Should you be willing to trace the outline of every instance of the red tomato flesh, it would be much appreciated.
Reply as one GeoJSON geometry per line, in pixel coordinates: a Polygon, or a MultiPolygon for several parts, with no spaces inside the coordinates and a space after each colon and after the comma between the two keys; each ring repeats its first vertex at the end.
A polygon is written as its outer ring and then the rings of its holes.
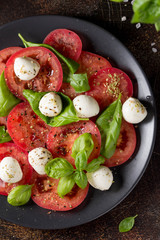
{"type": "Polygon", "coordinates": [[[135,129],[133,125],[123,120],[122,123],[121,128],[120,135],[118,139],[117,146],[114,154],[111,158],[107,159],[106,158],[105,165],[108,167],[112,167],[120,165],[127,161],[131,156],[134,152],[136,145],[136,134],[135,129]]]}
{"type": "Polygon", "coordinates": [[[11,190],[13,188],[19,185],[22,185],[27,184],[30,182],[32,174],[32,168],[29,163],[28,160],[28,154],[27,152],[22,150],[17,146],[13,143],[3,143],[1,144],[0,145],[0,162],[3,158],[8,157],[12,157],[18,161],[22,170],[23,174],[23,178],[19,182],[10,184],[11,183],[7,183],[3,182],[0,178],[0,194],[3,195],[8,195],[8,194],[11,190]]]}
{"type": "Polygon", "coordinates": [[[79,188],[77,185],[74,186],[71,192],[66,195],[62,198],[60,198],[57,192],[57,189],[59,180],[51,178],[45,175],[38,175],[38,174],[34,172],[33,177],[33,183],[34,185],[32,189],[32,200],[39,206],[48,209],[58,211],[66,211],[71,210],[81,204],[86,197],[88,192],[89,186],[89,185],[84,189],[79,188]]]}
{"type": "MultiPolygon", "coordinates": [[[[77,62],[80,64],[79,68],[76,73],[87,73],[88,78],[92,75],[100,70],[105,68],[109,68],[112,67],[108,60],[96,54],[84,51],[83,50],[77,62]]],[[[72,86],[69,83],[63,82],[60,91],[71,98],[72,99],[79,95],[81,95],[80,93],[76,93],[76,92],[72,86]]]]}
{"type": "Polygon", "coordinates": [[[73,166],[75,162],[75,160],[71,157],[72,151],[72,147],[74,143],[75,140],[82,134],[86,132],[90,133],[92,134],[92,138],[94,142],[94,148],[89,158],[89,161],[99,156],[100,152],[101,144],[101,138],[100,133],[97,126],[91,121],[80,121],[75,123],[69,124],[65,126],[57,127],[52,128],[48,135],[47,140],[47,147],[52,154],[53,158],[59,157],[64,158],[69,161],[73,166]]]}
{"type": "Polygon", "coordinates": [[[49,126],[35,114],[28,103],[23,102],[14,107],[10,113],[7,120],[7,128],[10,135],[13,141],[21,148],[27,151],[29,151],[35,148],[40,147],[45,147],[45,143],[47,136],[48,132],[52,128],[49,126]]]}
{"type": "Polygon", "coordinates": [[[16,96],[21,99],[26,100],[23,95],[23,90],[26,89],[30,89],[38,92],[57,91],[59,90],[62,84],[63,76],[62,68],[60,63],[58,59],[55,55],[54,53],[47,49],[42,47],[29,47],[24,49],[23,49],[11,56],[6,65],[5,74],[5,76],[6,82],[11,92],[16,96]],[[23,56],[32,58],[39,62],[39,63],[41,67],[39,72],[37,76],[31,80],[25,81],[24,81],[20,79],[15,75],[14,68],[14,62],[16,58],[21,57],[25,57],[23,56]]]}
{"type": "Polygon", "coordinates": [[[101,70],[94,74],[90,77],[89,82],[91,88],[88,92],[84,93],[91,96],[96,99],[100,106],[101,110],[105,109],[107,106],[117,99],[120,93],[122,94],[122,95],[121,99],[122,103],[126,101],[128,97],[131,97],[133,93],[133,86],[131,80],[124,72],[119,69],[113,68],[107,68],[101,70]]]}
{"type": "Polygon", "coordinates": [[[6,48],[0,51],[0,76],[1,74],[5,69],[6,63],[10,57],[12,55],[22,49],[21,47],[10,47],[6,48]]]}
{"type": "Polygon", "coordinates": [[[56,29],[48,34],[44,40],[43,43],[47,44],[53,47],[59,52],[66,57],[74,60],[77,61],[81,53],[82,49],[82,44],[81,40],[78,35],[74,32],[67,29],[56,29]]]}

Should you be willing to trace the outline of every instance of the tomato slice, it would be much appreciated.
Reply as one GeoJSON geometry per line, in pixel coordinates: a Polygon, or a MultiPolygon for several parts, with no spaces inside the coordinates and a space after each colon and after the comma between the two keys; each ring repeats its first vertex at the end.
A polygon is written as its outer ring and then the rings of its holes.
{"type": "Polygon", "coordinates": [[[48,209],[58,211],[66,211],[71,210],[81,204],[86,197],[88,192],[89,186],[89,185],[84,189],[79,188],[76,184],[70,193],[66,195],[62,198],[60,198],[57,192],[57,188],[59,180],[51,178],[45,175],[39,175],[35,172],[34,171],[33,178],[33,183],[34,185],[32,189],[32,200],[39,206],[48,209]]]}
{"type": "Polygon", "coordinates": [[[7,117],[0,117],[0,126],[4,126],[3,125],[7,127],[7,117]]]}
{"type": "Polygon", "coordinates": [[[65,126],[52,128],[48,135],[47,140],[47,147],[51,152],[53,156],[53,158],[60,157],[64,158],[69,161],[73,166],[75,161],[71,156],[73,143],[80,135],[86,132],[90,133],[92,134],[92,138],[94,142],[94,148],[89,158],[89,161],[99,156],[100,152],[101,144],[101,138],[100,133],[97,126],[91,121],[90,120],[88,121],[80,121],[75,123],[69,124],[65,126]]]}
{"type": "Polygon", "coordinates": [[[26,100],[23,95],[23,90],[26,89],[31,89],[35,91],[43,92],[52,91],[58,91],[60,88],[62,84],[63,74],[61,65],[58,59],[55,55],[54,53],[47,49],[42,47],[29,47],[19,51],[10,57],[10,58],[7,62],[5,72],[5,78],[8,86],[11,92],[16,96],[21,99],[26,100]],[[14,62],[16,58],[20,57],[24,57],[24,56],[33,58],[34,59],[38,61],[41,67],[39,72],[37,76],[31,80],[25,81],[20,80],[15,74],[14,71],[14,62]]]}
{"type": "Polygon", "coordinates": [[[107,68],[101,70],[94,74],[90,77],[89,82],[91,88],[88,92],[84,93],[91,96],[96,99],[100,106],[101,110],[105,109],[107,106],[117,99],[120,93],[123,93],[121,98],[122,104],[128,97],[132,96],[133,92],[133,86],[131,80],[124,72],[119,69],[113,68],[107,68]]]}
{"type": "Polygon", "coordinates": [[[16,159],[19,163],[21,167],[23,174],[23,178],[19,182],[11,184],[3,182],[0,178],[0,194],[4,195],[8,195],[12,188],[16,187],[16,186],[30,183],[31,178],[32,174],[32,168],[29,163],[28,160],[28,154],[27,152],[22,150],[17,146],[13,143],[4,143],[0,144],[0,162],[3,158],[8,157],[12,157],[16,159]]]}
{"type": "Polygon", "coordinates": [[[8,117],[7,122],[7,128],[10,135],[13,141],[21,148],[27,151],[29,151],[35,148],[40,147],[45,147],[45,141],[48,133],[51,128],[50,126],[49,126],[34,113],[30,106],[27,102],[22,102],[13,108],[8,117]]]}
{"type": "Polygon", "coordinates": [[[108,167],[112,167],[120,165],[127,161],[131,156],[134,152],[136,145],[136,134],[135,129],[133,125],[123,120],[122,123],[121,128],[120,135],[118,139],[116,150],[113,156],[105,161],[105,165],[108,167]]]}
{"type": "Polygon", "coordinates": [[[19,47],[9,47],[7,48],[6,48],[0,51],[0,76],[1,74],[5,69],[6,63],[10,57],[12,55],[23,48],[19,47]]]}
{"type": "Polygon", "coordinates": [[[74,32],[67,29],[56,29],[48,34],[44,40],[43,43],[47,44],[53,47],[63,55],[68,58],[70,58],[76,61],[77,61],[81,53],[82,49],[82,44],[81,40],[78,35],[74,32]]]}
{"type": "MultiPolygon", "coordinates": [[[[107,68],[108,68],[112,67],[108,60],[107,60],[101,56],[100,56],[96,54],[84,51],[83,50],[77,62],[80,64],[79,68],[76,73],[87,73],[88,78],[90,78],[90,76],[102,69],[107,68]]],[[[76,93],[76,92],[72,86],[69,83],[63,82],[60,91],[71,98],[72,99],[73,99],[77,96],[82,94],[76,93]]]]}

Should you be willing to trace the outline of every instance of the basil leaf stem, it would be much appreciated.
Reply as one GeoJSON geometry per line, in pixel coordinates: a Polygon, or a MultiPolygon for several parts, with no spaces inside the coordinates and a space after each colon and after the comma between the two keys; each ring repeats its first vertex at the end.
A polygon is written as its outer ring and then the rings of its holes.
{"type": "Polygon", "coordinates": [[[12,139],[8,133],[5,129],[5,126],[0,126],[0,143],[3,143],[11,141],[12,139]]]}
{"type": "Polygon", "coordinates": [[[62,54],[61,54],[55,49],[51,46],[47,44],[41,44],[29,42],[24,39],[20,33],[18,35],[22,41],[25,47],[44,47],[50,50],[56,54],[58,58],[66,64],[72,74],[74,74],[77,70],[79,68],[79,64],[73,60],[69,58],[64,57],[62,54]]]}
{"type": "Polygon", "coordinates": [[[3,117],[8,116],[9,112],[11,111],[13,107],[19,103],[20,103],[21,100],[17,98],[11,93],[6,84],[4,76],[4,71],[0,76],[0,117],[3,117]]]}
{"type": "Polygon", "coordinates": [[[122,104],[120,99],[121,95],[120,95],[118,99],[111,104],[109,106],[98,118],[96,122],[97,125],[100,131],[102,140],[101,150],[101,154],[107,158],[110,158],[114,153],[116,148],[117,142],[120,132],[121,125],[122,119],[122,104]]]}
{"type": "Polygon", "coordinates": [[[8,203],[12,205],[13,206],[20,206],[25,204],[30,200],[31,194],[31,190],[33,185],[20,185],[12,189],[7,198],[8,203]]]}
{"type": "Polygon", "coordinates": [[[88,120],[88,118],[81,118],[77,117],[77,116],[73,103],[70,98],[62,93],[57,92],[57,94],[61,97],[63,108],[60,114],[54,117],[48,117],[42,114],[39,109],[39,103],[41,99],[47,92],[36,92],[26,89],[28,90],[23,90],[23,94],[24,96],[28,101],[29,102],[32,109],[44,122],[53,127],[57,127],[65,125],[82,120],[88,120]]]}
{"type": "Polygon", "coordinates": [[[134,217],[129,217],[122,220],[119,225],[119,232],[126,232],[130,231],[133,227],[135,222],[135,218],[139,215],[135,215],[134,217]]]}

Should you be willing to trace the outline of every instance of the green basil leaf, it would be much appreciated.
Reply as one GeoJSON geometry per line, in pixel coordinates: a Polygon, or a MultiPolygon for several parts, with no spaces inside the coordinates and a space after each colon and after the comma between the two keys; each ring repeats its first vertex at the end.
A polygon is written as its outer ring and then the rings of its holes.
{"type": "Polygon", "coordinates": [[[160,1],[158,0],[145,0],[141,1],[139,0],[135,0],[133,4],[133,8],[134,14],[131,22],[134,23],[140,22],[143,23],[149,23],[153,24],[160,21],[160,1]]]}
{"type": "Polygon", "coordinates": [[[109,1],[116,2],[123,2],[123,0],[111,0],[109,1]]]}
{"type": "Polygon", "coordinates": [[[88,182],[86,174],[85,175],[84,171],[76,171],[74,174],[74,178],[75,182],[79,187],[83,189],[87,186],[88,182]]]}
{"type": "Polygon", "coordinates": [[[99,169],[100,165],[104,163],[105,161],[104,157],[100,156],[99,157],[91,161],[87,166],[85,170],[88,172],[93,172],[99,169]]]}
{"type": "Polygon", "coordinates": [[[48,176],[56,179],[67,176],[73,173],[74,169],[72,165],[66,160],[62,158],[56,158],[48,162],[45,166],[45,171],[48,176]]]}
{"type": "Polygon", "coordinates": [[[119,232],[126,232],[130,231],[133,227],[135,222],[135,218],[139,215],[135,215],[134,217],[129,217],[122,220],[119,225],[119,232]]]}
{"type": "Polygon", "coordinates": [[[98,118],[96,122],[97,125],[100,131],[102,140],[101,150],[101,154],[107,158],[109,158],[114,154],[116,147],[118,138],[120,133],[120,129],[122,120],[122,106],[120,98],[120,95],[119,98],[111,104],[109,106],[98,118]]]}
{"type": "Polygon", "coordinates": [[[58,194],[62,199],[63,197],[63,196],[69,193],[72,189],[75,183],[74,176],[72,173],[71,175],[63,177],[59,180],[58,186],[57,189],[58,194]]]}
{"type": "Polygon", "coordinates": [[[80,93],[85,92],[91,89],[90,88],[88,81],[88,78],[86,73],[82,74],[75,74],[63,72],[64,73],[63,77],[64,75],[64,80],[62,81],[70,83],[70,85],[74,88],[77,93],[80,93]]]}
{"type": "Polygon", "coordinates": [[[62,54],[61,54],[55,49],[51,46],[47,44],[40,44],[29,42],[28,42],[23,38],[21,34],[18,34],[18,35],[22,41],[25,47],[36,47],[34,46],[44,47],[50,50],[56,54],[58,58],[66,64],[70,71],[70,72],[74,74],[77,70],[79,68],[79,64],[73,60],[69,58],[64,57],[62,54]]]}
{"type": "Polygon", "coordinates": [[[157,31],[160,31],[160,19],[159,21],[155,23],[155,27],[157,31]]]}
{"type": "Polygon", "coordinates": [[[8,203],[12,205],[13,206],[20,206],[25,204],[30,200],[31,194],[31,190],[33,185],[20,185],[12,189],[7,198],[8,203]]]}
{"type": "Polygon", "coordinates": [[[0,143],[8,142],[12,140],[10,136],[6,130],[5,131],[5,126],[0,126],[0,143]]]}
{"type": "Polygon", "coordinates": [[[82,151],[85,151],[86,153],[87,161],[89,157],[92,152],[94,147],[94,143],[92,137],[90,133],[85,133],[81,135],[75,140],[75,141],[72,147],[72,152],[71,156],[75,159],[76,159],[77,154],[82,151]]]}
{"type": "Polygon", "coordinates": [[[87,166],[87,161],[88,159],[87,154],[85,150],[80,151],[76,156],[75,163],[76,168],[79,170],[85,170],[87,166]]]}
{"type": "Polygon", "coordinates": [[[24,96],[28,101],[29,102],[32,109],[44,122],[53,127],[57,127],[65,125],[82,120],[88,120],[88,118],[81,118],[77,117],[77,116],[73,103],[70,98],[62,93],[57,93],[61,98],[63,107],[62,111],[58,116],[54,117],[48,117],[42,114],[39,109],[39,103],[41,99],[47,92],[36,92],[26,89],[28,90],[23,90],[23,94],[24,96]]]}
{"type": "Polygon", "coordinates": [[[19,103],[20,103],[20,99],[17,98],[11,93],[6,84],[4,76],[4,71],[0,76],[0,117],[4,117],[7,116],[12,109],[13,107],[19,103]]]}

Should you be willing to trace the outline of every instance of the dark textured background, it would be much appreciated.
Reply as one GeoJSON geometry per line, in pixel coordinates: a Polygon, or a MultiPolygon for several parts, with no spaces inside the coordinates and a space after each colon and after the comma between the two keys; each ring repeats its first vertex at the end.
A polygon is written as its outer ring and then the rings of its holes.
{"type": "MultiPolygon", "coordinates": [[[[37,239],[40,240],[56,240],[63,239],[68,240],[73,239],[77,240],[82,239],[94,240],[111,239],[115,240],[119,239],[138,240],[160,240],[160,152],[160,145],[159,141],[160,133],[158,126],[156,143],[152,157],[148,167],[143,177],[131,194],[118,206],[115,209],[96,220],[82,226],[64,230],[56,230],[52,231],[42,230],[35,230],[18,226],[0,219],[0,240],[14,239],[23,240],[37,239]],[[138,214],[134,228],[130,232],[122,234],[118,232],[118,223],[125,217],[132,216],[138,214]]],[[[155,31],[154,26],[148,25],[142,25],[139,29],[129,23],[132,15],[132,9],[130,1],[126,3],[112,3],[108,0],[33,0],[16,0],[12,1],[8,0],[0,0],[0,25],[10,22],[14,20],[29,16],[45,14],[54,14],[77,17],[95,23],[111,32],[122,41],[125,46],[129,49],[139,62],[146,74],[149,80],[155,95],[158,113],[158,123],[160,119],[160,96],[160,34],[155,31]],[[151,43],[156,43],[153,47],[157,49],[157,53],[153,53],[151,43]],[[127,20],[123,22],[121,20],[122,16],[126,16],[127,20]]]]}

